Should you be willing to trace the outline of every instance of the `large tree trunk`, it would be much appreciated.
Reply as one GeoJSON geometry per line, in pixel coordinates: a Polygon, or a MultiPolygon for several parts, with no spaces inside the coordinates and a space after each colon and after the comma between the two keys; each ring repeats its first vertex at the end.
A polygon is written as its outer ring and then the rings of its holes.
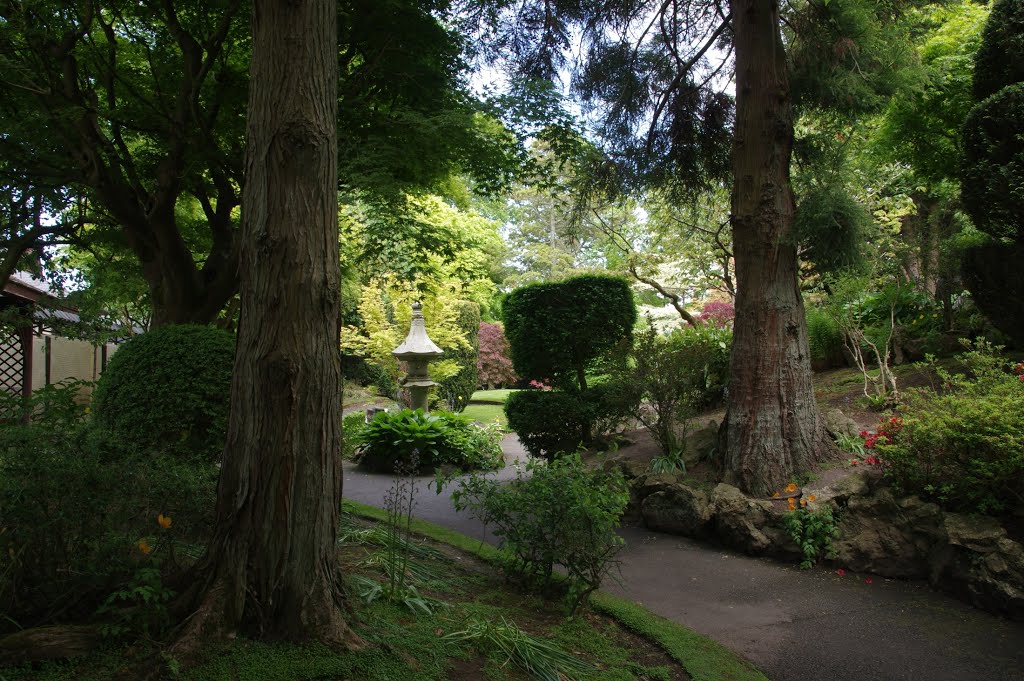
{"type": "Polygon", "coordinates": [[[235,632],[294,641],[314,640],[345,647],[359,643],[345,622],[335,553],[341,488],[340,437],[339,265],[337,255],[336,166],[336,18],[333,0],[257,0],[253,7],[254,40],[248,118],[241,268],[241,314],[231,395],[231,414],[218,494],[215,536],[197,571],[196,611],[183,627],[178,649],[235,632]]]}
{"type": "Polygon", "coordinates": [[[804,309],[798,286],[798,263],[792,227],[794,208],[789,172],[793,133],[793,118],[787,62],[779,31],[779,9],[776,0],[731,0],[735,41],[737,107],[733,157],[732,222],[737,296],[729,391],[724,466],[747,493],[766,496],[786,483],[794,472],[808,468],[832,447],[814,397],[804,309]]]}

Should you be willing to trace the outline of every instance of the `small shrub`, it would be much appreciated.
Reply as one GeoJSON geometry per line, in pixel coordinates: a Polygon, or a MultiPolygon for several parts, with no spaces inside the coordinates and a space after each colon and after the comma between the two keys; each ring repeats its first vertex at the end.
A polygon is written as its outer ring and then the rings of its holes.
{"type": "Polygon", "coordinates": [[[373,471],[391,473],[412,460],[415,451],[418,471],[430,471],[442,465],[463,469],[485,468],[490,469],[501,467],[500,430],[488,427],[481,428],[465,417],[448,412],[425,413],[421,410],[406,410],[379,413],[360,434],[358,440],[360,445],[354,459],[362,466],[373,471]]]}
{"type": "MultiPolygon", "coordinates": [[[[0,611],[22,626],[91,615],[113,589],[133,574],[141,560],[159,558],[164,550],[158,538],[168,533],[157,522],[159,514],[173,519],[173,534],[184,542],[198,544],[205,540],[212,525],[218,468],[206,458],[157,455],[118,440],[107,431],[91,427],[82,408],[70,409],[78,386],[60,386],[34,395],[34,420],[27,424],[10,424],[0,430],[0,611]],[[140,554],[140,541],[156,552],[154,557],[140,554]]],[[[0,617],[0,632],[10,622],[0,617]]]]}
{"type": "Polygon", "coordinates": [[[838,524],[831,508],[827,506],[814,510],[808,508],[803,501],[800,508],[791,508],[784,518],[785,525],[792,539],[801,550],[803,558],[799,566],[803,569],[810,568],[822,558],[834,558],[833,541],[839,537],[838,524]]]}
{"type": "Polygon", "coordinates": [[[219,458],[225,444],[235,340],[231,333],[208,326],[194,325],[172,325],[158,328],[134,338],[119,347],[98,382],[93,405],[97,425],[108,430],[124,444],[153,452],[164,452],[188,458],[198,455],[214,461],[219,458]]]}
{"type": "Polygon", "coordinates": [[[719,327],[731,327],[735,316],[735,310],[732,303],[715,301],[704,305],[701,312],[697,317],[697,321],[719,327]]]}
{"type": "Polygon", "coordinates": [[[728,383],[732,340],[732,329],[706,324],[702,324],[673,331],[668,337],[668,345],[683,364],[680,372],[686,376],[686,392],[693,395],[693,408],[698,410],[710,408],[720,405],[724,401],[726,387],[728,383]]]}
{"type": "Polygon", "coordinates": [[[822,369],[839,366],[845,363],[844,354],[844,337],[843,332],[837,321],[823,309],[816,307],[808,306],[805,313],[808,330],[808,340],[811,359],[816,368],[822,369]]]}
{"type": "Polygon", "coordinates": [[[592,419],[591,410],[579,393],[566,391],[524,390],[509,394],[505,402],[505,412],[510,429],[517,434],[525,449],[533,456],[552,460],[559,454],[576,451],[589,437],[589,430],[592,419]]]}
{"type": "Polygon", "coordinates": [[[1011,367],[997,356],[987,344],[981,343],[961,357],[969,372],[965,374],[953,373],[932,365],[942,384],[935,389],[915,389],[906,391],[901,409],[901,428],[892,436],[871,444],[881,457],[886,474],[900,490],[935,501],[948,510],[996,514],[1007,513],[1024,506],[1024,379],[1024,367],[1011,367]]]}
{"type": "Polygon", "coordinates": [[[630,497],[620,471],[607,472],[585,468],[578,455],[572,454],[548,463],[530,461],[511,483],[504,483],[478,476],[464,480],[452,495],[457,510],[468,509],[485,522],[493,526],[505,557],[504,568],[509,575],[542,593],[551,593],[558,582],[555,572],[556,566],[564,570],[567,590],[566,599],[571,611],[587,600],[613,567],[615,556],[624,542],[615,532],[630,497]]]}
{"type": "Polygon", "coordinates": [[[360,442],[362,434],[366,427],[365,417],[362,411],[349,414],[343,418],[342,457],[345,460],[353,460],[360,442]]]}

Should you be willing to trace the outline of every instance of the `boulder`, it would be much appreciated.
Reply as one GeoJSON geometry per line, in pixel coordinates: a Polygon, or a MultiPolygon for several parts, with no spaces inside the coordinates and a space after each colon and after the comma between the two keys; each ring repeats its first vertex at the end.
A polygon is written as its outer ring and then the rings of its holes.
{"type": "Polygon", "coordinates": [[[933,549],[943,541],[942,514],[937,505],[923,502],[916,496],[898,499],[885,487],[868,496],[851,496],[841,514],[839,525],[839,538],[834,545],[837,563],[855,571],[872,573],[888,577],[916,578],[929,576],[933,549]]]}
{"type": "Polygon", "coordinates": [[[718,446],[719,423],[712,419],[707,422],[704,426],[688,432],[685,438],[684,462],[688,469],[696,465],[701,461],[710,457],[718,446]]]}
{"type": "Polygon", "coordinates": [[[826,427],[830,432],[836,435],[845,435],[849,437],[855,437],[862,430],[854,420],[838,409],[832,409],[825,412],[823,416],[826,427]]]}
{"type": "Polygon", "coordinates": [[[931,580],[935,586],[956,593],[976,606],[986,610],[1000,612],[1016,619],[1024,619],[1024,548],[1020,543],[1009,538],[1004,528],[992,517],[947,513],[943,515],[947,543],[936,552],[931,580]]]}
{"type": "Polygon", "coordinates": [[[869,495],[871,489],[880,477],[877,470],[866,467],[855,470],[827,486],[809,493],[814,494],[820,506],[832,502],[834,506],[842,506],[847,504],[852,497],[861,497],[869,495]]]}
{"type": "Polygon", "coordinates": [[[717,538],[726,545],[752,555],[758,555],[768,552],[773,543],[763,530],[772,511],[772,504],[768,501],[749,498],[737,488],[720,482],[711,493],[711,501],[715,510],[714,527],[717,538]]]}
{"type": "Polygon", "coordinates": [[[711,522],[714,516],[714,510],[708,494],[703,490],[683,484],[674,484],[650,494],[642,500],[641,511],[645,525],[650,529],[688,537],[705,537],[711,527],[711,522]]]}

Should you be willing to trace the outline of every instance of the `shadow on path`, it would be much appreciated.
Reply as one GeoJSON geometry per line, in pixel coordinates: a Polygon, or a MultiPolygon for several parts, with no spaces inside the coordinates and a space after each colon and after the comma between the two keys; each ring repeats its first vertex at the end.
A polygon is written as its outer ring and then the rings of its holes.
{"type": "MultiPolygon", "coordinates": [[[[607,584],[606,590],[642,603],[646,608],[712,638],[750,660],[775,681],[971,681],[1021,681],[1024,677],[1024,624],[1007,621],[974,609],[922,584],[874,577],[869,585],[863,576],[814,569],[808,570],[717,549],[687,539],[636,528],[622,528],[627,544],[621,555],[621,584],[607,584]]],[[[437,496],[431,477],[420,478],[415,516],[487,542],[494,538],[478,520],[454,511],[447,491],[437,496]]],[[[392,480],[389,476],[364,473],[346,463],[344,470],[344,497],[379,507],[392,480]]],[[[509,463],[527,456],[513,434],[502,445],[509,463]]],[[[510,465],[494,475],[501,479],[513,479],[515,470],[510,465]]]]}

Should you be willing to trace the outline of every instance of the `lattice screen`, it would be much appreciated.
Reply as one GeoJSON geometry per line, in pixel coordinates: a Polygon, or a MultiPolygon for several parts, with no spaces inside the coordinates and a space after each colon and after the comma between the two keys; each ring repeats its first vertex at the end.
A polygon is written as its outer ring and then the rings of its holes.
{"type": "Polygon", "coordinates": [[[8,394],[17,396],[22,394],[25,359],[20,336],[16,330],[9,327],[0,327],[0,390],[8,394]]]}

